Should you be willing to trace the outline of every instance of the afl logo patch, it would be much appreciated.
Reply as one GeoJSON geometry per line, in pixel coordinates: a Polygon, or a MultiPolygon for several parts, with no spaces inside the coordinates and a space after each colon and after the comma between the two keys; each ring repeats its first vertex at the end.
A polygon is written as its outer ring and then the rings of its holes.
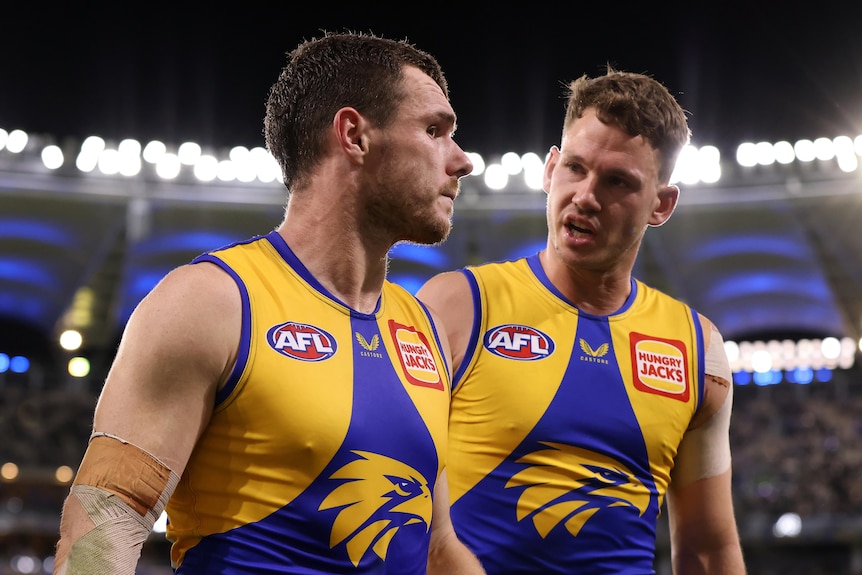
{"type": "Polygon", "coordinates": [[[484,347],[493,354],[505,358],[524,361],[530,361],[544,359],[553,353],[555,346],[554,342],[549,336],[534,328],[522,325],[507,324],[493,328],[486,332],[483,342],[484,347]]]}
{"type": "Polygon", "coordinates": [[[337,343],[331,334],[313,325],[292,322],[288,322],[271,327],[267,333],[267,341],[271,348],[284,355],[301,361],[316,362],[325,360],[333,356],[337,349],[337,343]]]}

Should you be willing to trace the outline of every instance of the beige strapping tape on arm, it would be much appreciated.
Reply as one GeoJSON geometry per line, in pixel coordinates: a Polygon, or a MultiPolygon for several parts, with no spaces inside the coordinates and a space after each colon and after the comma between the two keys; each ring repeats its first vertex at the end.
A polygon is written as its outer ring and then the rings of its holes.
{"type": "Polygon", "coordinates": [[[117,437],[102,433],[93,433],[91,443],[69,495],[77,499],[94,525],[93,529],[82,536],[73,544],[63,564],[58,567],[57,575],[90,575],[94,573],[110,573],[114,575],[134,575],[143,545],[179,482],[179,476],[149,453],[132,444],[117,437]],[[105,461],[116,462],[116,468],[103,469],[105,461]],[[113,444],[113,440],[119,441],[120,445],[113,444]]]}

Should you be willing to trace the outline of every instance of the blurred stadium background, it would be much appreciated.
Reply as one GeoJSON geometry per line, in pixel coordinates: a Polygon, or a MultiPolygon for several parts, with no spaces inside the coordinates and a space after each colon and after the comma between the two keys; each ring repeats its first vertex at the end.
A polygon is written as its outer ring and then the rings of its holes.
{"type": "MultiPolygon", "coordinates": [[[[862,320],[862,172],[858,168],[862,139],[852,134],[792,142],[747,143],[734,150],[687,148],[673,177],[683,189],[681,205],[666,226],[648,232],[635,274],[646,282],[684,300],[712,319],[724,333],[734,370],[736,406],[732,429],[736,509],[750,574],[830,575],[862,573],[862,376],[859,364],[862,320]]],[[[130,311],[166,272],[203,251],[269,231],[280,223],[286,195],[271,158],[261,149],[204,149],[194,142],[74,141],[0,127],[0,574],[50,573],[62,502],[87,443],[94,404],[130,311]]],[[[539,250],[545,243],[544,196],[537,184],[543,158],[532,153],[511,153],[496,157],[473,156],[477,170],[463,182],[450,240],[437,247],[397,246],[392,250],[390,278],[414,291],[433,273],[474,263],[517,257],[539,250]]],[[[147,543],[138,574],[170,574],[165,534],[156,530],[147,543]]],[[[660,527],[657,573],[671,574],[666,524],[660,527]]]]}

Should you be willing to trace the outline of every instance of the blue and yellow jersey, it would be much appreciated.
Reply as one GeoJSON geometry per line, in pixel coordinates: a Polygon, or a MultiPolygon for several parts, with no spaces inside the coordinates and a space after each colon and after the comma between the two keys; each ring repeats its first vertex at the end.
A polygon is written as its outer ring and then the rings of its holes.
{"type": "Polygon", "coordinates": [[[375,313],[359,313],[340,302],[312,277],[276,232],[197,257],[195,262],[214,262],[234,278],[242,296],[243,316],[239,358],[227,384],[218,394],[216,408],[167,507],[173,563],[177,574],[349,573],[354,574],[424,574],[426,568],[434,485],[444,463],[451,384],[436,332],[425,308],[400,286],[386,282],[375,313]]]}
{"type": "Polygon", "coordinates": [[[474,293],[475,318],[473,342],[455,376],[447,464],[454,528],[461,539],[476,553],[490,575],[505,573],[566,573],[591,574],[653,573],[656,527],[678,446],[703,396],[703,338],[697,314],[685,304],[632,279],[632,293],[620,311],[608,316],[594,316],[578,310],[549,282],[536,256],[464,269],[474,293]]]}

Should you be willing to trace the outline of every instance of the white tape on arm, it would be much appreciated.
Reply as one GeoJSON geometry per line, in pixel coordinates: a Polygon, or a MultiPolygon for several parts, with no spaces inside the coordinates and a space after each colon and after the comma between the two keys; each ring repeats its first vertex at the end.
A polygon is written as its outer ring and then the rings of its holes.
{"type": "Polygon", "coordinates": [[[705,355],[705,371],[707,380],[717,378],[723,381],[724,385],[714,381],[707,381],[707,385],[727,387],[726,395],[720,408],[704,423],[687,431],[679,447],[672,476],[674,485],[679,486],[698,480],[716,476],[728,470],[731,465],[731,455],[729,433],[733,399],[732,373],[724,348],[723,338],[716,328],[712,326],[709,342],[705,355]]]}

